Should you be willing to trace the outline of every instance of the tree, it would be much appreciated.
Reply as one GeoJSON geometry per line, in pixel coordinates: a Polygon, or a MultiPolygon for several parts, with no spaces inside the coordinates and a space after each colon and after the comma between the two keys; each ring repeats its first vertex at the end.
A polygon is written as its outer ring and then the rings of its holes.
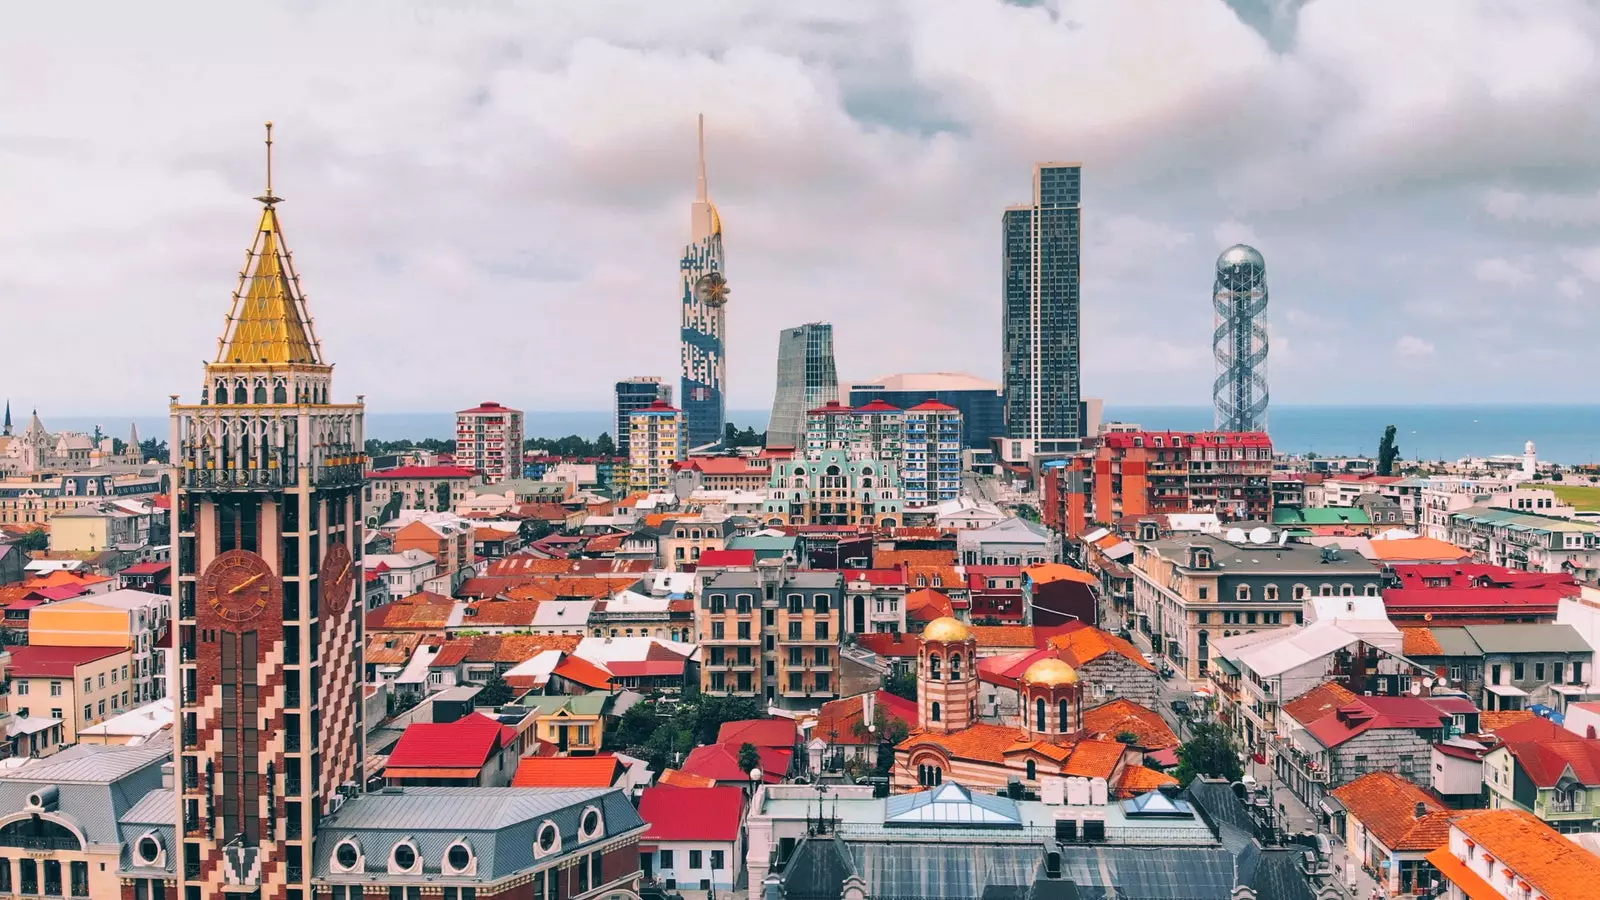
{"type": "Polygon", "coordinates": [[[761,757],[758,749],[754,744],[746,742],[741,745],[739,753],[739,763],[742,771],[747,773],[753,769],[761,769],[761,757]]]}
{"type": "Polygon", "coordinates": [[[676,725],[689,733],[693,745],[706,745],[715,743],[721,726],[726,722],[765,718],[765,710],[759,701],[751,698],[703,696],[695,706],[681,708],[676,725]]]}
{"type": "Polygon", "coordinates": [[[513,693],[512,689],[501,676],[495,675],[486,682],[474,699],[475,706],[484,707],[496,707],[507,704],[512,699],[513,693]]]}
{"type": "Polygon", "coordinates": [[[733,423],[729,422],[725,424],[724,437],[724,443],[729,449],[741,447],[761,447],[765,445],[766,436],[765,432],[756,432],[753,427],[740,430],[733,423]]]}
{"type": "Polygon", "coordinates": [[[617,455],[617,448],[614,440],[608,432],[603,432],[595,442],[595,447],[596,453],[593,455],[610,457],[617,455]]]}
{"type": "Polygon", "coordinates": [[[663,722],[657,714],[653,703],[641,702],[629,708],[610,735],[614,738],[619,748],[636,748],[646,746],[655,734],[662,729],[663,722]]]}
{"type": "Polygon", "coordinates": [[[916,701],[917,697],[917,685],[915,676],[908,672],[892,672],[884,681],[884,689],[890,693],[908,700],[916,701]]]}
{"type": "Polygon", "coordinates": [[[1203,722],[1192,726],[1190,740],[1181,745],[1178,751],[1179,765],[1175,774],[1181,784],[1186,785],[1198,775],[1224,778],[1230,782],[1242,779],[1243,769],[1237,751],[1229,735],[1219,722],[1203,722]]]}
{"type": "Polygon", "coordinates": [[[451,484],[447,481],[443,481],[436,487],[436,504],[439,511],[447,512],[452,510],[451,495],[451,484]]]}
{"type": "Polygon", "coordinates": [[[1396,426],[1391,424],[1386,427],[1380,442],[1378,451],[1377,474],[1381,476],[1389,476],[1393,474],[1394,465],[1400,454],[1396,441],[1396,426]]]}
{"type": "Polygon", "coordinates": [[[655,731],[646,742],[644,757],[651,770],[655,772],[658,776],[672,765],[676,734],[672,728],[664,727],[655,731]]]}
{"type": "Polygon", "coordinates": [[[1136,744],[1139,739],[1138,735],[1134,732],[1130,731],[1124,731],[1117,734],[1116,739],[1119,742],[1130,746],[1136,744]]]}
{"type": "Polygon", "coordinates": [[[1014,510],[1017,516],[1027,521],[1037,523],[1041,521],[1041,515],[1038,509],[1031,505],[1027,504],[1019,504],[1014,510]]]}
{"type": "Polygon", "coordinates": [[[12,543],[24,552],[45,552],[48,548],[48,534],[43,528],[36,528],[27,533],[12,543]]]}
{"type": "Polygon", "coordinates": [[[150,438],[140,442],[141,455],[145,460],[165,463],[170,462],[167,441],[150,438]]]}

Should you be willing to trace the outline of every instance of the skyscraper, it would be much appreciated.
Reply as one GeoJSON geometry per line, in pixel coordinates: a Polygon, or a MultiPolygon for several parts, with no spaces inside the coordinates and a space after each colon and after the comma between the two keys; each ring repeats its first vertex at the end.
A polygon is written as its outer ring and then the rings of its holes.
{"type": "Polygon", "coordinates": [[[1263,256],[1254,248],[1239,243],[1227,249],[1217,259],[1213,293],[1215,324],[1213,341],[1216,375],[1214,386],[1215,427],[1219,432],[1263,432],[1267,431],[1268,390],[1267,371],[1268,337],[1266,329],[1268,295],[1263,256]]]}
{"type": "Polygon", "coordinates": [[[252,897],[311,900],[313,830],[347,793],[360,792],[364,778],[359,618],[363,605],[352,601],[362,567],[363,403],[334,403],[331,393],[332,364],[323,357],[282,232],[271,185],[271,131],[268,125],[268,181],[259,222],[213,361],[207,364],[198,404],[171,403],[172,497],[177,634],[169,669],[177,691],[177,779],[175,808],[178,897],[183,900],[228,896],[229,889],[252,897]]]}
{"type": "Polygon", "coordinates": [[[1083,435],[1080,402],[1080,333],[1079,306],[1081,165],[1076,163],[1042,163],[1035,166],[1033,204],[1008,208],[1003,215],[1004,308],[1003,313],[1003,371],[1007,436],[1014,443],[1027,442],[1027,454],[1071,449],[1083,435]]]}
{"type": "Polygon", "coordinates": [[[832,326],[827,323],[808,323],[780,332],[775,399],[767,430],[767,446],[801,446],[805,437],[807,411],[839,399],[839,384],[834,360],[832,326]]]}
{"type": "Polygon", "coordinates": [[[630,427],[629,415],[634,411],[645,408],[658,400],[672,405],[673,390],[671,386],[663,383],[658,376],[641,376],[615,382],[616,454],[626,459],[629,455],[630,427]]]}
{"type": "Polygon", "coordinates": [[[689,446],[696,447],[721,441],[724,437],[726,304],[729,292],[725,277],[721,219],[707,192],[703,116],[699,117],[699,140],[697,196],[691,207],[691,237],[680,260],[681,328],[681,399],[687,422],[689,446]]]}

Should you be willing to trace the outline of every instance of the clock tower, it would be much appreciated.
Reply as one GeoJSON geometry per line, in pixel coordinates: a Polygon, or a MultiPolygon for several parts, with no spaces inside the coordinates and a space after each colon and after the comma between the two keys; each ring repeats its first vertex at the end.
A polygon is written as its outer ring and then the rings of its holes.
{"type": "Polygon", "coordinates": [[[362,786],[361,605],[356,599],[362,547],[363,403],[334,403],[331,364],[324,359],[284,237],[271,181],[272,125],[267,124],[267,185],[258,224],[212,361],[206,364],[197,404],[171,403],[172,513],[176,634],[169,672],[177,701],[177,870],[180,900],[311,900],[311,849],[318,822],[362,786]]]}

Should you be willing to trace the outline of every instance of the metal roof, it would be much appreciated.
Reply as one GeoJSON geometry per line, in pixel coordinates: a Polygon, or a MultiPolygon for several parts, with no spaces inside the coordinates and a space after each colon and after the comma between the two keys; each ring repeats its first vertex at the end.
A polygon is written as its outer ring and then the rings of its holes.
{"type": "MultiPolygon", "coordinates": [[[[0,810],[11,812],[25,808],[27,795],[41,787],[54,786],[58,791],[56,814],[77,826],[91,844],[114,845],[120,842],[118,823],[120,817],[161,787],[161,767],[171,755],[170,742],[156,741],[140,745],[76,745],[43,762],[33,763],[0,776],[0,810]]],[[[168,819],[176,819],[176,806],[172,806],[168,819]]]]}
{"type": "Polygon", "coordinates": [[[948,824],[952,825],[1021,828],[1022,820],[1015,801],[994,795],[974,794],[958,784],[952,782],[924,792],[891,796],[886,803],[884,825],[915,825],[948,824]]]}
{"type": "Polygon", "coordinates": [[[1592,648],[1570,624],[1512,623],[1502,624],[1468,625],[1463,627],[1484,653],[1506,653],[1551,652],[1576,653],[1592,652],[1592,648]]]}

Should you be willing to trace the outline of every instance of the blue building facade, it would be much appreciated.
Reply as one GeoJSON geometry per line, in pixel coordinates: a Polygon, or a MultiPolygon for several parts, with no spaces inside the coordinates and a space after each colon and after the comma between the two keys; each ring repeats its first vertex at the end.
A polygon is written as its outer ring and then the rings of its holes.
{"type": "Polygon", "coordinates": [[[696,447],[719,442],[724,438],[726,365],[725,360],[727,285],[725,274],[721,217],[708,198],[705,170],[703,120],[701,116],[699,135],[699,170],[696,199],[691,207],[691,238],[680,261],[681,331],[681,404],[687,423],[689,447],[696,447]]]}

